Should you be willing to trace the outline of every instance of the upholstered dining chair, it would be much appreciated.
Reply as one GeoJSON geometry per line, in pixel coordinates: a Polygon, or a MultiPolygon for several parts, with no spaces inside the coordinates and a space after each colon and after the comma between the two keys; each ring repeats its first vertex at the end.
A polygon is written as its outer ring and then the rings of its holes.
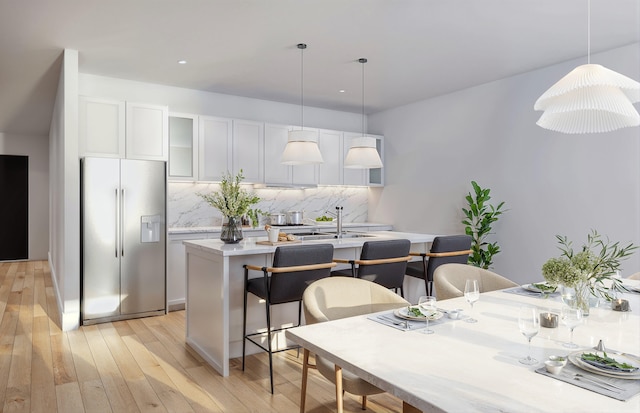
{"type": "Polygon", "coordinates": [[[405,239],[392,239],[394,240],[368,241],[363,244],[359,260],[334,259],[334,262],[350,264],[352,269],[334,271],[330,274],[333,276],[339,275],[360,278],[377,283],[385,287],[396,291],[400,290],[400,295],[404,297],[403,284],[407,263],[412,258],[409,254],[411,244],[409,240],[405,239]]]}
{"type": "Polygon", "coordinates": [[[480,292],[485,292],[503,289],[518,286],[516,283],[502,276],[492,272],[475,266],[463,264],[443,264],[436,269],[434,275],[434,287],[436,296],[439,301],[463,296],[466,280],[470,279],[474,279],[478,280],[480,292]]]}
{"type": "MultiPolygon", "coordinates": [[[[381,285],[367,280],[349,277],[330,277],[312,283],[305,291],[303,295],[303,305],[306,323],[311,324],[393,309],[406,306],[410,303],[390,290],[381,285]]],[[[362,396],[362,410],[366,409],[366,396],[381,393],[382,390],[351,373],[323,359],[319,356],[315,355],[315,367],[309,364],[309,350],[303,349],[303,367],[301,393],[300,412],[304,413],[306,396],[308,369],[314,367],[327,379],[336,385],[336,404],[338,413],[343,413],[343,391],[362,396]]]]}
{"type": "Polygon", "coordinates": [[[274,393],[272,353],[288,350],[299,346],[288,347],[275,349],[272,348],[272,337],[274,333],[291,327],[273,329],[271,325],[271,306],[285,303],[298,302],[298,321],[296,326],[301,325],[302,301],[301,303],[303,293],[308,286],[315,281],[329,276],[331,269],[337,265],[332,261],[333,255],[333,244],[310,245],[279,247],[275,250],[272,267],[262,267],[251,265],[244,265],[244,292],[242,370],[245,370],[245,362],[246,342],[249,341],[268,353],[271,393],[274,393]],[[247,300],[250,293],[265,301],[267,331],[247,334],[247,300]],[[261,271],[263,277],[249,278],[249,270],[261,271]],[[258,338],[265,339],[266,347],[258,338]]]}
{"type": "Polygon", "coordinates": [[[631,275],[627,277],[627,279],[636,280],[640,280],[640,272],[635,272],[637,273],[631,274],[631,275]]]}
{"type": "Polygon", "coordinates": [[[423,253],[409,252],[413,256],[419,256],[423,259],[420,261],[408,262],[406,270],[406,275],[424,280],[426,295],[433,295],[433,275],[436,268],[440,265],[448,263],[455,263],[466,264],[471,250],[471,246],[472,238],[468,235],[452,235],[448,236],[438,236],[434,238],[429,252],[423,253]]]}

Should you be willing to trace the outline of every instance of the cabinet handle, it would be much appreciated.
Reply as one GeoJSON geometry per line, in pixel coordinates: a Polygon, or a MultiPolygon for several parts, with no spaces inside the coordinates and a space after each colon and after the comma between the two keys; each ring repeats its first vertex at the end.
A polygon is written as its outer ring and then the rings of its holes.
{"type": "Polygon", "coordinates": [[[125,223],[125,189],[121,189],[121,219],[120,223],[121,233],[121,257],[124,257],[125,253],[125,227],[124,229],[125,223]]]}
{"type": "Polygon", "coordinates": [[[115,192],[115,257],[118,258],[119,235],[119,221],[118,219],[119,215],[119,207],[118,190],[116,187],[115,192]]]}

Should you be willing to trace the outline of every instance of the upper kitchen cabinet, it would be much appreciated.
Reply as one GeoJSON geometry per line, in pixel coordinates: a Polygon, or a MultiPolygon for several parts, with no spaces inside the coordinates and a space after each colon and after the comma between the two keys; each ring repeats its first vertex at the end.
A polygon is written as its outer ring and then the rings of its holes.
{"type": "Polygon", "coordinates": [[[79,102],[79,156],[90,156],[135,159],[150,160],[168,160],[168,108],[164,106],[143,104],[81,96],[79,102]]]}
{"type": "Polygon", "coordinates": [[[126,102],[126,156],[129,159],[156,160],[164,161],[168,160],[168,107],[164,106],[126,102]]]}
{"type": "Polygon", "coordinates": [[[169,113],[169,171],[168,175],[170,180],[184,180],[193,181],[198,179],[198,116],[189,114],[169,113]]]}
{"type": "Polygon", "coordinates": [[[318,184],[323,185],[341,185],[343,182],[343,132],[330,130],[319,130],[318,143],[323,159],[323,163],[318,166],[318,184]]]}
{"type": "Polygon", "coordinates": [[[198,161],[199,167],[199,175],[198,179],[202,181],[218,181],[222,180],[224,174],[231,171],[233,127],[233,121],[230,119],[205,116],[199,116],[199,157],[198,161]]]}
{"type": "MultiPolygon", "coordinates": [[[[343,168],[343,176],[343,185],[366,186],[384,186],[383,172],[383,168],[365,169],[353,169],[343,168]]],[[[343,161],[346,156],[351,146],[352,139],[362,137],[362,133],[356,133],[344,132],[343,151],[343,161]]],[[[383,136],[381,136],[368,134],[366,135],[376,139],[376,147],[384,166],[383,136]]]]}
{"type": "Polygon", "coordinates": [[[233,120],[232,159],[232,168],[233,174],[237,174],[242,169],[244,178],[247,183],[264,183],[264,123],[244,120],[233,120]]]}
{"type": "Polygon", "coordinates": [[[79,100],[79,150],[80,156],[87,156],[125,158],[125,102],[121,101],[95,98],[81,96],[79,100]]]}
{"type": "MultiPolygon", "coordinates": [[[[281,164],[281,160],[282,154],[288,141],[288,132],[294,128],[294,126],[285,125],[265,124],[264,173],[264,181],[266,184],[285,185],[297,185],[301,186],[318,184],[318,167],[315,165],[299,165],[291,166],[281,164]]],[[[313,129],[306,128],[308,131],[313,129]]]]}

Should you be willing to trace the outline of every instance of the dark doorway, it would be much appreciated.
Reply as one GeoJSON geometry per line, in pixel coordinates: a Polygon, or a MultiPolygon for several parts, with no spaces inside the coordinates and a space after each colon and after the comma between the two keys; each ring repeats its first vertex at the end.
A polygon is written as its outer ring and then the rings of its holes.
{"type": "Polygon", "coordinates": [[[0,155],[0,260],[13,260],[28,259],[28,156],[0,155]]]}

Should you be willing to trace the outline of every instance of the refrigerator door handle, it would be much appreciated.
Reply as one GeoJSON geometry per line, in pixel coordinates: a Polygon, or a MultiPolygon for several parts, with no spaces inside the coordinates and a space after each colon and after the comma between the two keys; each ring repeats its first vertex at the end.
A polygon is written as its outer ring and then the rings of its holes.
{"type": "Polygon", "coordinates": [[[115,188],[115,240],[115,257],[118,258],[118,250],[119,230],[119,216],[118,210],[119,212],[119,205],[118,190],[119,189],[115,188]]]}
{"type": "Polygon", "coordinates": [[[121,217],[120,221],[121,229],[121,235],[120,239],[121,247],[121,257],[124,257],[125,253],[125,227],[124,229],[125,221],[125,189],[121,189],[121,206],[120,211],[121,217]]]}

